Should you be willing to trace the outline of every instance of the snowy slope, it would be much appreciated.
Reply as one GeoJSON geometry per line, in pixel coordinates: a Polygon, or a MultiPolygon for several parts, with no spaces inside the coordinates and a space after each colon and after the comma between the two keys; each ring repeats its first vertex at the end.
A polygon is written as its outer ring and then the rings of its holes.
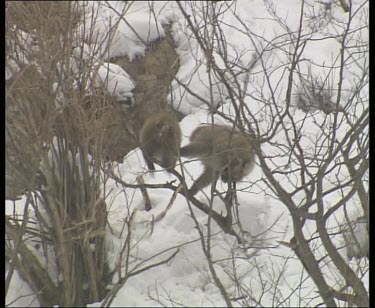
{"type": "MultiPolygon", "coordinates": [[[[111,192],[107,200],[110,210],[108,218],[112,229],[107,231],[108,258],[111,266],[115,266],[127,233],[124,221],[135,211],[132,232],[131,269],[142,261],[156,255],[148,264],[165,259],[178,249],[180,250],[172,262],[146,271],[130,278],[117,294],[111,306],[164,306],[168,305],[207,306],[225,306],[225,301],[212,280],[197,231],[185,198],[178,195],[172,206],[161,221],[152,222],[168,205],[173,193],[166,189],[148,189],[153,207],[151,211],[145,212],[141,192],[137,189],[123,188],[110,179],[105,190],[111,192]]],[[[292,235],[292,225],[286,207],[272,195],[264,195],[265,184],[261,182],[262,170],[257,165],[252,173],[238,185],[239,215],[244,231],[248,232],[251,247],[246,249],[238,244],[233,236],[223,234],[214,222],[212,228],[212,254],[217,261],[218,271],[223,284],[229,290],[234,290],[235,286],[225,271],[233,265],[228,258],[236,255],[236,272],[242,285],[247,287],[256,299],[264,292],[261,282],[279,279],[275,285],[268,285],[261,305],[274,306],[290,295],[284,304],[294,306],[319,304],[319,299],[299,301],[306,294],[311,294],[316,288],[310,279],[306,279],[300,292],[292,292],[307,275],[291,249],[278,245],[278,241],[288,241],[292,235]]],[[[164,36],[163,24],[173,22],[172,29],[181,66],[176,77],[195,91],[200,96],[216,105],[220,102],[232,112],[222,99],[227,95],[225,87],[219,83],[209,93],[205,58],[174,2],[159,1],[152,3],[158,13],[156,19],[150,18],[148,1],[139,1],[130,8],[127,21],[137,32],[138,36],[116,15],[110,21],[111,11],[103,6],[98,11],[101,17],[96,26],[100,34],[104,35],[112,25],[116,24],[109,54],[104,59],[127,55],[130,60],[144,55],[147,43],[164,36]]],[[[171,93],[168,99],[171,105],[187,115],[180,123],[183,135],[182,145],[186,144],[191,133],[200,123],[211,123],[212,117],[206,112],[209,108],[194,96],[186,92],[182,86],[173,80],[171,93]]],[[[251,27],[252,31],[262,36],[262,41],[279,42],[286,38],[281,35],[284,31],[279,24],[270,21],[270,14],[267,8],[268,1],[254,0],[237,0],[236,11],[251,27]]],[[[126,182],[135,183],[137,175],[144,174],[145,183],[164,183],[176,179],[157,165],[155,174],[145,173],[146,165],[138,148],[127,155],[123,163],[114,168],[114,172],[126,182]]],[[[229,10],[221,17],[228,26],[223,27],[228,44],[228,56],[234,58],[239,51],[250,50],[240,58],[243,65],[252,63],[255,47],[245,35],[235,28],[241,26],[229,10]]],[[[283,52],[271,51],[264,55],[270,70],[275,69],[270,81],[275,83],[275,93],[282,105],[285,98],[287,80],[283,66],[290,62],[283,52]]],[[[338,41],[333,38],[306,44],[303,57],[314,59],[318,64],[331,63],[333,57],[337,56],[340,46],[338,41]]],[[[298,29],[300,0],[275,1],[275,10],[292,30],[298,29]]],[[[316,114],[306,118],[302,111],[295,109],[293,117],[304,122],[302,135],[307,136],[302,142],[307,148],[313,145],[309,136],[313,136],[324,123],[324,114],[316,114]]],[[[187,184],[191,185],[202,170],[201,163],[182,160],[183,165],[178,165],[176,169],[186,172],[187,184]]],[[[114,77],[116,87],[129,94],[133,86],[124,73],[120,78],[114,77]]],[[[249,92],[256,94],[264,85],[263,75],[256,73],[250,82],[249,92]]],[[[207,215],[194,207],[194,212],[201,226],[207,225],[207,215]]],[[[31,293],[15,276],[12,289],[22,289],[23,294],[31,293]]],[[[261,103],[248,99],[247,102],[255,112],[264,108],[261,103]]],[[[216,198],[212,204],[216,211],[225,211],[225,205],[216,198]]],[[[276,154],[278,149],[265,143],[264,150],[276,154]]],[[[275,165],[286,166],[285,158],[275,158],[275,165]]],[[[335,15],[345,21],[346,16],[343,11],[334,10],[335,15]]],[[[121,12],[121,2],[109,2],[121,12]]],[[[20,293],[14,292],[7,297],[8,303],[20,293]]],[[[207,201],[203,193],[196,195],[203,202],[207,201]]],[[[345,86],[351,88],[349,71],[345,86]]],[[[218,190],[226,190],[225,185],[219,181],[218,190]]],[[[258,61],[255,65],[255,71],[261,71],[261,65],[258,61]]],[[[282,142],[286,137],[281,133],[276,137],[282,142]]],[[[307,73],[308,67],[300,66],[301,72],[307,73]]],[[[99,307],[101,303],[92,303],[89,307],[99,307]]],[[[215,121],[226,123],[216,115],[215,121]]],[[[332,196],[329,200],[333,205],[336,197],[332,196]]],[[[309,9],[318,8],[316,1],[309,9]]],[[[287,180],[280,175],[280,180],[287,184],[287,180]]],[[[345,218],[341,212],[336,220],[345,218]]],[[[329,28],[325,30],[334,33],[335,29],[329,28]]],[[[267,130],[267,120],[262,129],[267,130]]],[[[356,210],[354,206],[351,215],[355,215],[356,210]]],[[[6,209],[12,208],[7,202],[6,209]]],[[[339,131],[338,135],[346,133],[339,131]]]]}

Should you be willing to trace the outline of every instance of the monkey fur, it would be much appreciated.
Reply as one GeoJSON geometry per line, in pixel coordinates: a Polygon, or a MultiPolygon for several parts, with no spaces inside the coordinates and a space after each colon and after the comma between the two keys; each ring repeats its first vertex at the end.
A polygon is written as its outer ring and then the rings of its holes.
{"type": "Polygon", "coordinates": [[[140,140],[142,153],[149,170],[154,171],[155,169],[154,163],[156,163],[164,168],[168,170],[175,167],[179,154],[179,149],[181,142],[181,131],[178,120],[171,113],[165,112],[160,112],[155,114],[154,114],[147,118],[140,131],[140,140]]]}
{"type": "Polygon", "coordinates": [[[231,126],[219,125],[206,125],[198,127],[194,130],[190,138],[190,143],[180,149],[180,155],[186,157],[196,157],[204,164],[204,171],[201,176],[197,179],[188,192],[193,195],[208,185],[213,181],[217,181],[219,177],[225,182],[235,183],[251,172],[254,166],[254,151],[246,136],[235,130],[231,126]]]}

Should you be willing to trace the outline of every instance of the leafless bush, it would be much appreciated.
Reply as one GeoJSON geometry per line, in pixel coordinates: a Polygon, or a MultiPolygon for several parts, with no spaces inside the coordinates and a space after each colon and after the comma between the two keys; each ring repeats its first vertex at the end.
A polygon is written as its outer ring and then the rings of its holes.
{"type": "MultiPolygon", "coordinates": [[[[85,18],[78,2],[14,2],[7,5],[7,63],[13,77],[7,82],[6,105],[7,152],[7,183],[10,193],[16,195],[25,190],[29,191],[26,209],[32,208],[33,218],[29,221],[27,213],[20,217],[7,217],[7,253],[13,269],[17,269],[23,279],[27,281],[43,306],[58,304],[64,306],[80,306],[103,299],[111,276],[106,260],[105,237],[107,211],[101,188],[101,160],[109,138],[104,139],[104,132],[114,111],[105,94],[94,99],[87,105],[88,88],[94,85],[90,73],[94,59],[84,62],[82,57],[78,85],[72,68],[72,55],[77,39],[74,27],[85,18]]],[[[12,275],[9,271],[8,282],[12,275]]]]}
{"type": "Polygon", "coordinates": [[[95,113],[84,109],[83,99],[84,95],[71,95],[77,92],[73,86],[73,78],[68,78],[71,68],[69,64],[72,48],[73,28],[80,17],[79,5],[73,2],[57,3],[8,3],[7,34],[10,48],[7,57],[15,70],[11,80],[7,83],[7,160],[10,169],[9,176],[22,189],[29,191],[29,202],[34,214],[32,228],[27,217],[7,217],[7,253],[14,266],[35,292],[41,304],[50,306],[57,303],[64,306],[81,305],[102,299],[106,291],[105,287],[110,277],[106,262],[104,243],[106,220],[106,205],[101,197],[100,184],[100,157],[102,149],[102,143],[97,133],[93,136],[93,131],[99,131],[103,123],[93,121],[95,113]],[[34,49],[18,39],[21,33],[32,37],[35,44],[34,49]],[[51,262],[55,264],[55,276],[44,267],[51,262]],[[23,231],[25,239],[17,246],[13,244],[23,231]],[[19,219],[23,219],[27,226],[22,231],[19,219]],[[95,150],[89,155],[90,142],[95,150]],[[58,105],[58,99],[66,103],[62,106],[58,105]],[[40,242],[36,246],[31,243],[40,242]]]}
{"type": "MultiPolygon", "coordinates": [[[[98,13],[91,11],[91,21],[86,20],[83,3],[75,2],[7,2],[7,82],[6,86],[7,198],[14,199],[22,192],[26,192],[27,198],[23,214],[6,216],[6,254],[9,265],[6,280],[7,291],[15,269],[27,283],[28,283],[42,306],[81,306],[104,299],[103,305],[110,305],[119,289],[129,278],[142,272],[170,261],[178,253],[178,249],[164,260],[153,262],[155,256],[133,265],[130,250],[132,214],[126,223],[126,240],[118,257],[116,268],[112,269],[107,259],[108,247],[108,231],[112,229],[107,222],[108,208],[106,202],[106,178],[102,172],[112,164],[102,163],[109,153],[113,154],[118,134],[124,135],[127,131],[113,124],[116,117],[120,120],[123,107],[117,96],[107,90],[107,79],[98,79],[97,71],[103,55],[112,42],[105,37],[100,41],[92,28],[76,27],[83,24],[95,23],[98,13]],[[116,273],[118,277],[110,293],[107,289],[116,273]],[[89,57],[84,51],[87,46],[85,42],[91,43],[92,51],[89,57]]],[[[130,131],[125,142],[134,146],[130,131]]]]}

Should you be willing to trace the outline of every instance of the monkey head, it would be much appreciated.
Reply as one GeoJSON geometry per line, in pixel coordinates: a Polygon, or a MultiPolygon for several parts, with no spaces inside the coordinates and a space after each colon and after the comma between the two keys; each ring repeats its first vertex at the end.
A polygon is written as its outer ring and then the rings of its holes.
{"type": "Polygon", "coordinates": [[[248,158],[243,158],[237,157],[233,158],[223,170],[221,174],[221,180],[224,182],[236,182],[240,181],[240,180],[251,172],[254,166],[254,158],[252,153],[248,153],[250,154],[248,158]]]}

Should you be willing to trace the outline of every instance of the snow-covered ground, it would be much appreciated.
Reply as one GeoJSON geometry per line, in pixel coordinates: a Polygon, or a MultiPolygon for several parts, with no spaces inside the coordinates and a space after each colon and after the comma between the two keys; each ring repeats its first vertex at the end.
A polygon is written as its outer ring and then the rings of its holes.
{"type": "MultiPolygon", "coordinates": [[[[197,231],[185,198],[179,194],[172,206],[160,221],[153,219],[165,210],[172,196],[172,191],[165,189],[148,189],[153,209],[146,213],[141,191],[129,188],[122,188],[110,179],[106,184],[106,191],[111,191],[106,202],[110,207],[108,219],[112,229],[107,232],[108,259],[111,266],[115,265],[126,237],[123,232],[125,220],[136,210],[132,228],[132,256],[131,267],[148,258],[155,256],[150,263],[166,259],[178,248],[179,252],[171,262],[148,270],[130,278],[117,294],[111,306],[226,306],[218,288],[213,282],[197,231]]],[[[248,232],[250,248],[239,245],[233,236],[224,234],[216,224],[212,224],[212,255],[217,262],[217,271],[225,288],[231,292],[237,288],[227,271],[235,272],[241,284],[256,299],[262,297],[261,306],[307,306],[319,304],[320,299],[311,299],[317,289],[290,248],[278,244],[278,241],[289,241],[292,235],[292,223],[286,207],[271,195],[264,195],[264,184],[260,180],[263,175],[258,163],[253,172],[238,184],[239,217],[244,231],[248,232]]],[[[207,74],[204,55],[193,38],[175,2],[156,1],[151,3],[158,15],[150,17],[150,4],[146,1],[136,1],[129,10],[127,22],[137,31],[137,36],[122,20],[114,30],[109,57],[128,56],[130,60],[145,55],[146,43],[165,36],[162,25],[172,23],[173,34],[181,66],[176,77],[193,89],[196,94],[208,100],[220,103],[227,94],[224,86],[218,82],[210,94],[208,90],[209,78],[207,74]]],[[[284,39],[281,35],[286,30],[270,19],[267,6],[271,1],[251,0],[237,0],[236,11],[246,23],[250,24],[253,32],[261,36],[263,41],[280,41],[284,39]]],[[[187,115],[180,123],[183,135],[182,146],[186,144],[191,133],[200,123],[211,123],[212,117],[200,100],[188,93],[173,80],[172,91],[168,99],[171,105],[187,115]]],[[[122,164],[115,166],[114,170],[125,182],[132,183],[138,174],[144,174],[145,183],[164,183],[175,179],[158,166],[155,174],[145,173],[146,167],[140,150],[136,149],[127,155],[122,164]]],[[[230,10],[220,17],[229,26],[223,27],[228,44],[228,55],[233,58],[236,52],[250,50],[241,57],[242,64],[252,63],[254,48],[247,36],[235,28],[241,26],[230,10]]],[[[339,41],[332,39],[311,41],[305,46],[304,57],[312,59],[318,63],[332,63],[332,59],[338,55],[340,48],[339,41]]],[[[110,69],[111,75],[109,89],[123,97],[131,97],[131,91],[134,87],[131,78],[120,68],[114,65],[102,64],[99,70],[102,81],[110,69]]],[[[25,296],[12,304],[13,306],[28,305],[33,306],[38,304],[30,289],[16,274],[12,279],[11,290],[5,302],[10,303],[17,297],[25,296]]],[[[283,1],[274,1],[276,12],[292,30],[298,30],[300,0],[283,1]]],[[[305,120],[302,135],[314,134],[324,123],[324,113],[305,119],[305,113],[295,109],[294,119],[305,120]]],[[[203,170],[199,162],[182,159],[183,165],[177,165],[177,170],[185,169],[188,186],[203,170]]],[[[108,8],[102,7],[99,11],[101,17],[96,25],[98,32],[104,35],[117,18],[108,8]]],[[[281,78],[284,72],[281,67],[270,76],[271,80],[279,84],[274,93],[282,100],[285,96],[287,77],[281,78]]],[[[284,53],[272,51],[263,55],[273,69],[289,62],[284,53]]],[[[206,226],[208,216],[198,209],[192,208],[201,226],[206,226]]],[[[256,74],[250,82],[254,90],[265,85],[260,74],[256,74]]],[[[336,6],[331,9],[336,18],[345,20],[346,16],[342,9],[336,6]]],[[[225,211],[225,205],[216,198],[212,205],[217,212],[225,211]]],[[[319,9],[319,2],[311,0],[309,10],[319,9]]],[[[12,202],[6,201],[7,215],[13,210],[12,202]]],[[[251,102],[253,110],[261,110],[262,105],[251,102]]],[[[110,3],[114,7],[122,11],[121,2],[110,3]]],[[[200,192],[197,197],[206,203],[205,195],[200,192]]],[[[225,190],[225,185],[218,181],[218,190],[225,190]]],[[[285,164],[283,158],[276,159],[275,164],[285,164]]],[[[24,199],[17,201],[21,213],[24,199]]],[[[354,217],[358,208],[352,207],[350,214],[354,217]]],[[[255,63],[255,71],[261,71],[260,63],[255,63]]],[[[226,122],[215,115],[215,122],[226,122]]],[[[99,307],[101,303],[92,303],[89,307],[99,307]]],[[[273,146],[265,145],[270,152],[274,151],[273,146]]],[[[337,220],[343,220],[344,216],[338,213],[337,220]]],[[[363,280],[368,287],[368,274],[363,280]]],[[[344,85],[350,88],[350,81],[346,80],[344,85]]],[[[309,67],[299,68],[306,73],[309,67]]],[[[310,146],[307,137],[305,146],[310,146]]],[[[242,304],[240,299],[234,306],[242,304]]],[[[327,72],[321,66],[322,74],[327,72]]],[[[345,249],[339,251],[345,256],[345,249]]],[[[334,32],[334,27],[326,30],[334,32]]],[[[310,222],[306,222],[308,231],[310,222]]],[[[197,2],[196,6],[205,4],[197,2]]]]}

